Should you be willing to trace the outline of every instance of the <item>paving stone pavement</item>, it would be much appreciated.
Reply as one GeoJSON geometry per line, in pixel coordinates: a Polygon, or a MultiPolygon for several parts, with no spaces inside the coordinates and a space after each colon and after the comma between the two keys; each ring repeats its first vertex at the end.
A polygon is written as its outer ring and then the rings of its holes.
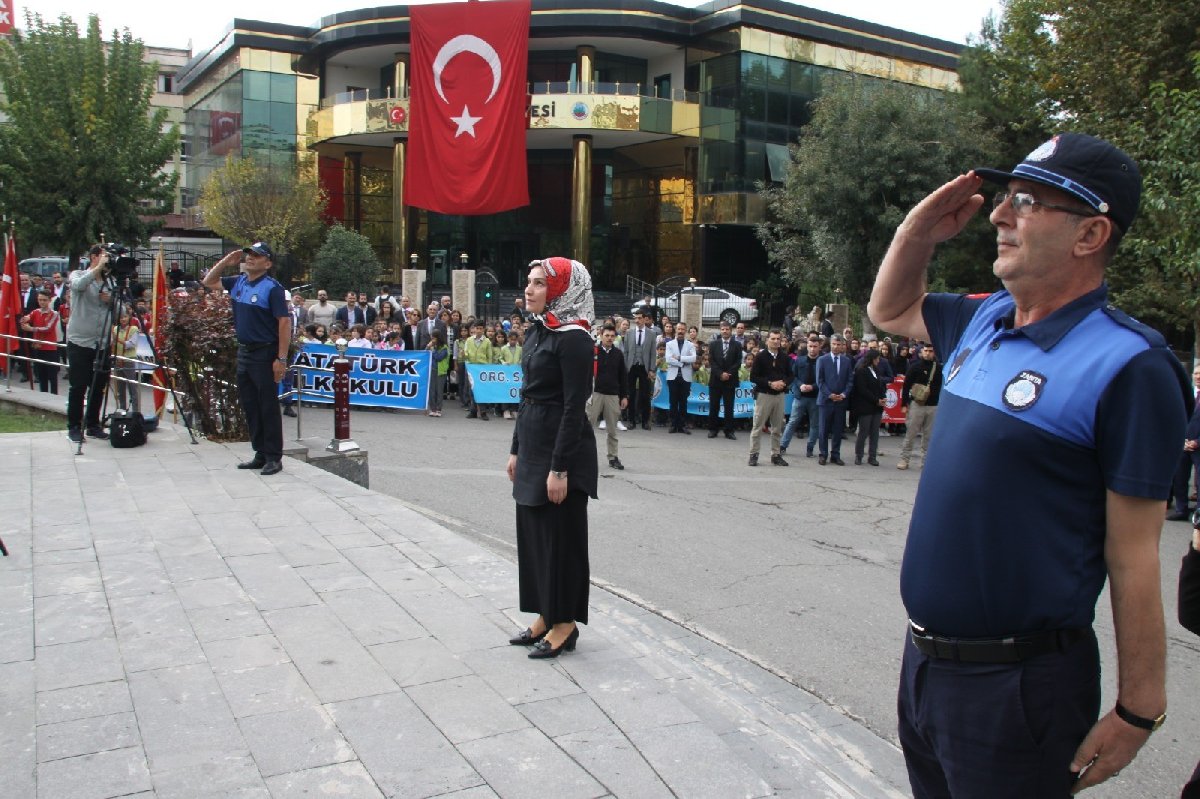
{"type": "MultiPolygon", "coordinates": [[[[118,450],[96,441],[78,457],[63,433],[0,435],[0,533],[12,555],[0,564],[0,794],[11,798],[200,797],[631,797],[904,797],[907,783],[899,751],[852,719],[737,654],[598,586],[591,591],[592,623],[583,628],[577,650],[554,661],[532,662],[505,640],[527,621],[516,609],[516,566],[390,498],[288,459],[282,474],[267,478],[235,469],[245,445],[191,444],[178,429],[165,425],[142,449],[118,450]]],[[[497,509],[497,519],[511,519],[509,507],[497,509]]]]}

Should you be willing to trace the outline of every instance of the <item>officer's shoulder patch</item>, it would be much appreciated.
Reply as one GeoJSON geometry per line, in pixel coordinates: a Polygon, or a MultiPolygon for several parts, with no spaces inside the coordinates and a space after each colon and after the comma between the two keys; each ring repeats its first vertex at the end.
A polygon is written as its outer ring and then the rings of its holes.
{"type": "Polygon", "coordinates": [[[1129,315],[1111,303],[1106,303],[1103,307],[1103,311],[1108,318],[1118,325],[1134,332],[1144,338],[1150,347],[1166,347],[1165,338],[1156,330],[1129,315]]]}

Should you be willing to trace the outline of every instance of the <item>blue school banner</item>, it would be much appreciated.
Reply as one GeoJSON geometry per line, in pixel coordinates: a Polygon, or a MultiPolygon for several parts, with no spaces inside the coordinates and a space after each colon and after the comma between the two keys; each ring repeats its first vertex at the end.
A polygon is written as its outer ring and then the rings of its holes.
{"type": "MultiPolygon", "coordinates": [[[[752,418],[754,410],[753,382],[741,381],[735,390],[734,403],[734,418],[752,418]]],[[[708,386],[692,382],[687,404],[687,414],[707,417],[709,410],[709,395],[708,386]]],[[[669,410],[669,389],[666,383],[666,372],[658,371],[658,378],[655,383],[652,404],[654,408],[669,410]]],[[[793,396],[789,391],[785,398],[784,413],[790,414],[793,396]]],[[[719,408],[719,417],[724,418],[724,405],[719,408]]]]}
{"type": "Polygon", "coordinates": [[[515,404],[520,402],[522,371],[520,365],[504,365],[468,364],[466,368],[471,382],[472,397],[476,403],[491,404],[515,404]]]}
{"type": "MultiPolygon", "coordinates": [[[[421,410],[427,408],[432,359],[432,353],[426,350],[416,351],[398,351],[351,348],[346,351],[346,358],[351,361],[350,380],[350,405],[421,410]]],[[[294,361],[302,380],[303,402],[333,403],[333,380],[332,363],[339,355],[332,345],[304,344],[294,361]]]]}

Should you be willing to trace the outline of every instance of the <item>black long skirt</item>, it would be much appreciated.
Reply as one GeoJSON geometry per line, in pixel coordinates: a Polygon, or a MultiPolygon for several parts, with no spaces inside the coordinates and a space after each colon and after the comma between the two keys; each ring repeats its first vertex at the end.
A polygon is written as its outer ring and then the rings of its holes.
{"type": "Polygon", "coordinates": [[[521,612],[537,613],[550,625],[570,622],[587,623],[589,583],[587,495],[584,491],[570,490],[562,504],[547,503],[535,506],[516,504],[516,522],[519,570],[519,603],[521,612]]]}

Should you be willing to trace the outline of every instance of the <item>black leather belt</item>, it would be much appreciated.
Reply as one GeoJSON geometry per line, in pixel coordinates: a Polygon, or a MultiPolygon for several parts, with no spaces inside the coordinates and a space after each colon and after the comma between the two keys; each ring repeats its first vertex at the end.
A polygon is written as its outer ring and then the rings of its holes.
{"type": "Polygon", "coordinates": [[[928,657],[965,662],[990,663],[1007,663],[1018,662],[1043,655],[1064,652],[1086,635],[1088,628],[1075,628],[1054,630],[1002,638],[953,638],[936,635],[910,621],[910,637],[915,647],[928,657]]]}

